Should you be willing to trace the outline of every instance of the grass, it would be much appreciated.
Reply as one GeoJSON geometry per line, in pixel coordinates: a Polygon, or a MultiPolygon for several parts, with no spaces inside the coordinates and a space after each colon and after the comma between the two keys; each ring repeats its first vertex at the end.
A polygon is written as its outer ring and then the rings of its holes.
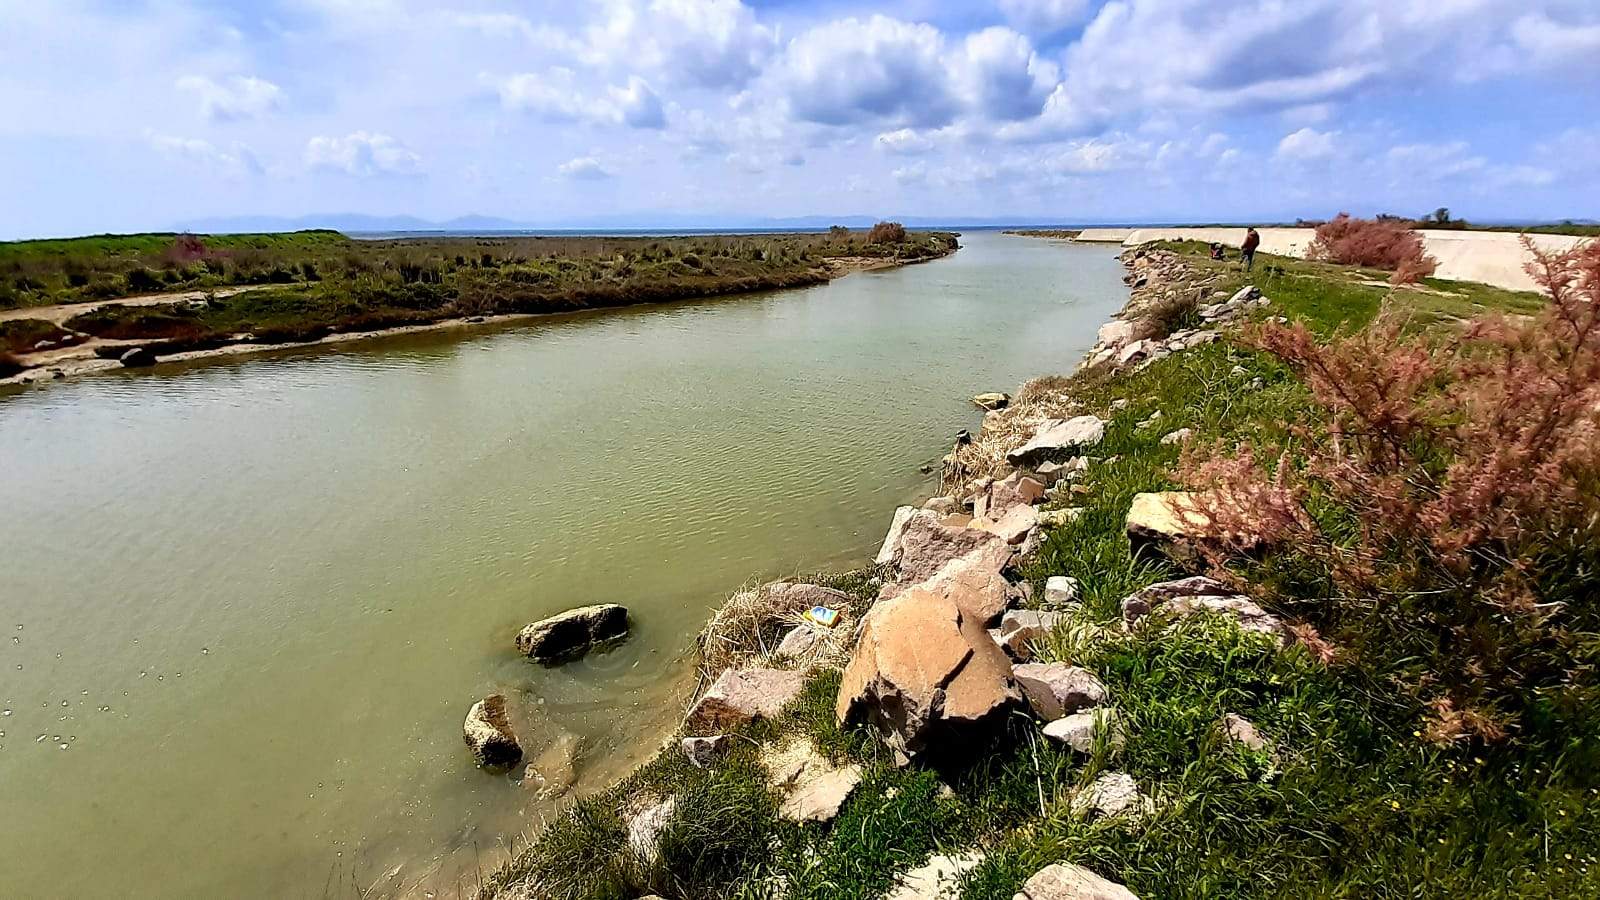
{"type": "Polygon", "coordinates": [[[954,242],[953,234],[913,233],[898,242],[874,242],[861,232],[675,237],[438,237],[355,241],[333,231],[305,231],[283,234],[205,235],[144,234],[0,243],[0,308],[38,306],[235,285],[314,284],[323,281],[453,284],[462,275],[491,272],[514,284],[587,283],[642,276],[646,280],[703,278],[703,287],[725,294],[727,284],[743,277],[813,269],[825,259],[850,256],[919,259],[943,254],[954,242]]]}
{"type": "MultiPolygon", "coordinates": [[[[1123,756],[1077,758],[1039,739],[1036,724],[1020,713],[966,769],[895,768],[863,729],[839,730],[832,715],[839,674],[820,673],[781,721],[748,729],[725,764],[709,773],[690,769],[671,747],[613,791],[582,802],[498,875],[490,893],[536,876],[560,882],[554,897],[631,897],[650,890],[681,897],[876,898],[931,855],[982,847],[987,859],[964,879],[958,895],[966,900],[1008,900],[1031,874],[1059,860],[1080,863],[1148,898],[1395,898],[1600,896],[1600,732],[1547,733],[1500,746],[1435,746],[1419,739],[1423,709],[1385,677],[1387,661],[1331,667],[1216,620],[1191,619],[1169,629],[1064,629],[1037,648],[1039,657],[1088,667],[1104,681],[1129,728],[1123,756]],[[755,765],[756,743],[787,733],[807,734],[826,755],[863,766],[865,777],[832,825],[791,826],[773,818],[774,803],[755,765]],[[640,792],[679,796],[670,853],[659,871],[619,877],[615,851],[622,826],[614,811],[640,792]],[[1158,805],[1144,821],[1085,821],[1070,811],[1074,793],[1110,767],[1127,772],[1158,805]],[[1244,750],[1218,740],[1215,723],[1230,711],[1249,718],[1273,744],[1268,753],[1244,750]]],[[[1170,561],[1131,553],[1123,520],[1134,493],[1169,488],[1180,448],[1159,443],[1164,433],[1189,426],[1205,441],[1287,444],[1314,439],[1318,413],[1303,385],[1273,358],[1223,341],[1170,356],[1130,374],[1044,379],[1029,389],[1041,397],[1062,389],[1110,423],[1073,503],[1085,513],[1051,533],[1024,573],[1039,597],[1044,579],[1062,573],[1080,579],[1087,620],[1116,622],[1122,596],[1180,572],[1170,561]],[[1157,427],[1138,427],[1157,409],[1163,414],[1157,427]]],[[[1251,278],[1273,302],[1258,314],[1300,318],[1321,335],[1366,324],[1385,302],[1416,310],[1416,328],[1441,328],[1465,307],[1529,312],[1530,297],[1480,286],[1428,285],[1453,297],[1364,286],[1365,272],[1264,257],[1251,278]]],[[[1270,571],[1261,570],[1290,601],[1315,602],[1315,573],[1270,571]]],[[[1246,282],[1235,269],[1218,288],[1231,291],[1246,282]]],[[[852,592],[867,598],[872,583],[858,577],[852,592]]]]}
{"type": "MultiPolygon", "coordinates": [[[[329,231],[278,236],[234,236],[213,245],[196,238],[159,235],[0,244],[0,272],[13,271],[11,284],[0,283],[0,303],[47,304],[139,292],[150,285],[175,289],[258,283],[261,288],[197,301],[154,304],[106,304],[70,319],[67,327],[103,338],[170,342],[165,351],[217,345],[247,333],[266,343],[316,339],[331,333],[369,330],[480,315],[563,312],[811,285],[831,277],[830,261],[846,257],[871,257],[913,261],[944,255],[957,247],[954,234],[917,232],[896,243],[871,243],[857,233],[665,238],[603,238],[427,239],[355,242],[329,231]],[[186,255],[188,262],[174,262],[174,254],[186,255]]],[[[7,326],[21,336],[12,350],[32,348],[25,331],[44,324],[20,319],[7,326]]]]}

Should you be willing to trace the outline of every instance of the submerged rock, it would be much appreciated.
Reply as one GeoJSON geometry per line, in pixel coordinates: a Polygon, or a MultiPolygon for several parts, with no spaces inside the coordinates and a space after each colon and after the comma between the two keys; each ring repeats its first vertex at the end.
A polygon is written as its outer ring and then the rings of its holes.
{"type": "Polygon", "coordinates": [[[775,719],[786,704],[798,697],[805,684],[805,673],[800,671],[754,667],[725,670],[686,715],[685,726],[688,731],[697,733],[722,732],[736,729],[758,719],[775,719]]]}
{"type": "Polygon", "coordinates": [[[972,399],[973,403],[983,409],[992,411],[1002,409],[1010,403],[1010,397],[1004,392],[987,392],[975,395],[972,399]]]}
{"type": "Polygon", "coordinates": [[[464,739],[480,766],[489,769],[506,769],[514,765],[521,759],[523,751],[509,722],[506,711],[506,697],[495,693],[474,704],[466,717],[463,728],[464,739]]]}
{"type": "Polygon", "coordinates": [[[1048,867],[1035,874],[1024,885],[1012,900],[1140,900],[1123,885],[1107,880],[1088,869],[1074,864],[1060,863],[1048,867]]]}
{"type": "Polygon", "coordinates": [[[526,626],[517,636],[516,644],[520,652],[536,661],[553,662],[582,656],[599,643],[624,637],[628,631],[628,612],[625,607],[615,604],[599,604],[571,610],[526,626]]]}
{"type": "Polygon", "coordinates": [[[563,732],[532,761],[524,771],[523,785],[537,790],[539,796],[545,798],[561,797],[576,784],[581,741],[574,733],[563,732]]]}

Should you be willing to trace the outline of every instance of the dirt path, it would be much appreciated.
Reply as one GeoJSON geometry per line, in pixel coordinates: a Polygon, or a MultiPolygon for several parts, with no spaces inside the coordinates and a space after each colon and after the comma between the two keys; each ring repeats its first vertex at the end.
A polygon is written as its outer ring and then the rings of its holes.
{"type": "Polygon", "coordinates": [[[60,326],[77,315],[112,305],[135,306],[159,305],[205,299],[209,296],[221,298],[267,287],[272,285],[248,285],[223,288],[128,296],[109,300],[0,310],[0,322],[25,319],[46,321],[60,326]]]}

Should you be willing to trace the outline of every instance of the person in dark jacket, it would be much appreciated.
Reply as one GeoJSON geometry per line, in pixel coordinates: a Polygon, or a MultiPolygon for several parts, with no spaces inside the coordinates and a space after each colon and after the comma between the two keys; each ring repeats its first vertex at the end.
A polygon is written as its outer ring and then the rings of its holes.
{"type": "Polygon", "coordinates": [[[1252,271],[1255,252],[1260,242],[1259,235],[1255,228],[1249,227],[1241,248],[1241,257],[1247,271],[1252,271]]]}

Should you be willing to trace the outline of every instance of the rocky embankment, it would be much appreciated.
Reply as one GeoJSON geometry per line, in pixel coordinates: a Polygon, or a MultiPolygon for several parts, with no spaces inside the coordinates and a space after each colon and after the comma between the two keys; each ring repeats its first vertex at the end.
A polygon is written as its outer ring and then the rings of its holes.
{"type": "MultiPolygon", "coordinates": [[[[1050,531],[1076,519],[1084,474],[1105,462],[1097,456],[1109,422],[1080,403],[1066,379],[1041,379],[1012,397],[991,392],[973,398],[987,412],[978,435],[964,434],[944,462],[941,493],[920,506],[897,508],[863,589],[854,595],[819,584],[773,583],[736,595],[709,625],[700,645],[707,687],[689,707],[678,742],[667,749],[700,770],[714,768],[759,723],[777,723],[821,671],[836,670],[839,688],[830,699],[834,724],[841,729],[865,728],[898,766],[930,766],[941,772],[970,765],[1023,716],[1033,724],[1038,739],[1109,765],[1071,798],[1071,812],[1086,820],[1150,815],[1158,801],[1115,764],[1129,736],[1114,693],[1089,668],[1037,659],[1036,647],[1050,640],[1105,641],[1195,615],[1217,615],[1286,644],[1293,639],[1285,623],[1219,582],[1198,575],[1149,585],[1122,599],[1120,620],[1107,623],[1087,614],[1074,577],[1050,576],[1038,592],[1021,574],[1050,531]]],[[[1092,372],[1132,368],[1216,340],[1229,323],[1268,302],[1253,289],[1218,291],[1216,278],[1166,251],[1138,249],[1125,254],[1131,299],[1082,365],[1092,372]]],[[[834,818],[864,779],[860,765],[836,762],[805,734],[768,731],[757,752],[767,787],[778,800],[778,815],[791,822],[826,822],[834,818]]],[[[1188,511],[1193,499],[1181,492],[1137,495],[1126,517],[1128,540],[1153,552],[1183,556],[1206,537],[1188,511]]],[[[657,783],[625,798],[627,839],[640,872],[654,867],[659,842],[681,800],[657,783]]],[[[1132,898],[1130,890],[1080,866],[1055,863],[1032,875],[1017,896],[1033,900],[1132,898]]],[[[985,858],[981,849],[939,855],[898,878],[892,900],[935,899],[985,858]]],[[[1275,752],[1249,721],[1231,712],[1215,723],[1217,738],[1266,753],[1275,752]]],[[[1182,441],[1188,436],[1174,430],[1163,441],[1182,441]]]]}

